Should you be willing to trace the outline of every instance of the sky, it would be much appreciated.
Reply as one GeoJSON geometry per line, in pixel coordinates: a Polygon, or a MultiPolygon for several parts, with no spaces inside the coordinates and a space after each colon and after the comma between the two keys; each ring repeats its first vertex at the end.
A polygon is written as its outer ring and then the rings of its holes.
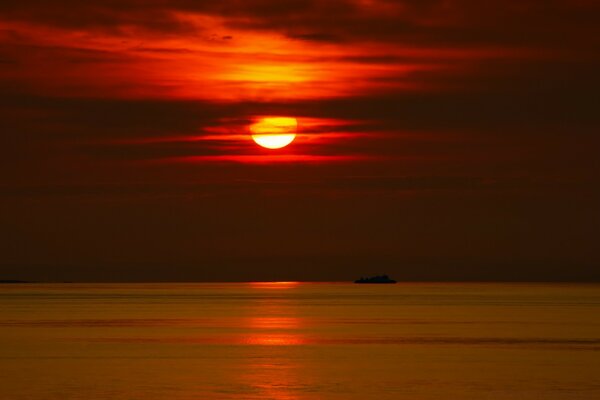
{"type": "Polygon", "coordinates": [[[172,281],[351,280],[364,275],[387,273],[400,280],[457,281],[600,281],[599,230],[600,34],[600,3],[592,0],[548,1],[462,0],[229,0],[216,1],[164,0],[79,1],[3,0],[0,9],[0,278],[45,281],[172,281]],[[262,149],[252,140],[248,125],[264,116],[294,117],[298,122],[298,135],[292,144],[280,150],[262,149]]]}

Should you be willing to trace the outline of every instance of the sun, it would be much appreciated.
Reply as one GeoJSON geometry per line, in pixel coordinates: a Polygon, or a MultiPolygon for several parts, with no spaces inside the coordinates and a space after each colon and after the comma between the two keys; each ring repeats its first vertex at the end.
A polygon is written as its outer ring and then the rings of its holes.
{"type": "Polygon", "coordinates": [[[298,126],[296,118],[290,117],[261,117],[249,126],[250,131],[252,135],[252,139],[259,145],[265,148],[272,149],[280,149],[290,144],[295,139],[298,126]]]}

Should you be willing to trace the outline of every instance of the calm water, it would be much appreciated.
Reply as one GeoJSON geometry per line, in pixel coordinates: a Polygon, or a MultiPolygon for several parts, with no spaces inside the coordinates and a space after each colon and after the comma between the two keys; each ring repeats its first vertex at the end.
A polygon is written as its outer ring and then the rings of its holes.
{"type": "Polygon", "coordinates": [[[56,399],[170,399],[545,399],[600,399],[600,286],[586,285],[469,284],[423,284],[365,285],[316,283],[312,284],[269,284],[1,285],[0,292],[0,399],[21,400],[56,399]]]}

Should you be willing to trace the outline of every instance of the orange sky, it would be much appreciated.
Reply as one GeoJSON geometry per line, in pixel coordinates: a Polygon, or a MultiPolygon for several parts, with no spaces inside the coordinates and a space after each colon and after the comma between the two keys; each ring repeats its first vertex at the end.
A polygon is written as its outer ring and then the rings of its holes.
{"type": "Polygon", "coordinates": [[[181,265],[181,279],[224,279],[240,274],[253,281],[278,275],[276,265],[284,260],[297,268],[282,280],[332,279],[345,273],[363,275],[362,265],[373,258],[399,267],[391,272],[417,278],[508,278],[537,276],[548,264],[551,276],[589,276],[598,259],[592,238],[597,236],[597,164],[599,36],[596,1],[574,1],[376,0],[227,0],[216,2],[182,0],[26,1],[4,0],[0,5],[0,99],[1,193],[6,214],[1,218],[11,237],[0,249],[7,257],[0,265],[10,276],[30,267],[33,275],[47,277],[113,278],[89,265],[103,266],[117,275],[124,264],[123,280],[148,275],[161,280],[173,271],[164,265],[181,265]],[[298,119],[297,139],[281,150],[262,149],[252,141],[249,125],[260,116],[290,116],[298,119]],[[306,262],[332,265],[331,270],[307,271],[306,262]],[[224,267],[222,276],[205,268],[210,264],[224,267]],[[405,271],[398,266],[408,263],[422,266],[405,271]],[[239,266],[253,264],[256,277],[239,266]],[[481,264],[496,266],[482,272],[481,264]],[[568,272],[561,265],[576,265],[568,272]]]}

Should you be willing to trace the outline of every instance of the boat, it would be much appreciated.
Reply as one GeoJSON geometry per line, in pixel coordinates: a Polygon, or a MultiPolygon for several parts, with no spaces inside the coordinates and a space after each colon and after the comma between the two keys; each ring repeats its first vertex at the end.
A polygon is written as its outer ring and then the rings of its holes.
{"type": "Polygon", "coordinates": [[[354,281],[354,283],[361,284],[394,284],[398,282],[394,281],[396,280],[390,279],[388,275],[382,275],[380,276],[366,277],[362,277],[359,279],[354,281]]]}

